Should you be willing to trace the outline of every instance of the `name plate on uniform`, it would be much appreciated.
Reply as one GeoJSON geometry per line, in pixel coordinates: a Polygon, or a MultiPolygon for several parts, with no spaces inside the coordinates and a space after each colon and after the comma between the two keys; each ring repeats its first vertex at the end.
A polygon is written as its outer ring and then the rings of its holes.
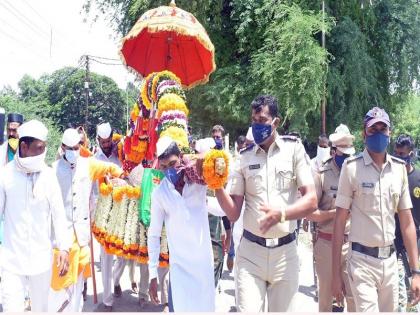
{"type": "Polygon", "coordinates": [[[275,239],[265,239],[266,247],[274,247],[278,245],[279,243],[279,239],[277,238],[275,239]]]}
{"type": "Polygon", "coordinates": [[[371,183],[363,182],[362,185],[363,188],[373,188],[374,187],[374,183],[371,183]]]}
{"type": "Polygon", "coordinates": [[[391,253],[391,246],[386,246],[388,247],[379,247],[378,250],[378,258],[385,259],[389,257],[391,253]]]}
{"type": "Polygon", "coordinates": [[[249,170],[261,169],[260,168],[260,164],[257,164],[253,165],[249,165],[249,170]]]}

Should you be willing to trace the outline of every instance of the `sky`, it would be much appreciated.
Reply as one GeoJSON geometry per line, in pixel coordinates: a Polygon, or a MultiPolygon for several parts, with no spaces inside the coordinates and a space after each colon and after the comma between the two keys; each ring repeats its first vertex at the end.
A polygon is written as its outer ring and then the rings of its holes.
{"type": "MultiPolygon", "coordinates": [[[[17,83],[25,73],[37,79],[44,73],[49,73],[66,66],[77,67],[81,56],[87,54],[104,58],[119,59],[118,53],[121,36],[116,33],[102,15],[97,21],[93,23],[93,18],[96,14],[96,8],[88,16],[81,10],[85,0],[0,0],[0,89],[7,85],[17,90],[17,83]]],[[[125,88],[127,82],[133,81],[134,77],[121,65],[104,65],[97,62],[92,62],[90,67],[91,71],[109,76],[115,80],[120,88],[125,88]]],[[[106,63],[122,63],[119,61],[95,58],[106,63]]]]}

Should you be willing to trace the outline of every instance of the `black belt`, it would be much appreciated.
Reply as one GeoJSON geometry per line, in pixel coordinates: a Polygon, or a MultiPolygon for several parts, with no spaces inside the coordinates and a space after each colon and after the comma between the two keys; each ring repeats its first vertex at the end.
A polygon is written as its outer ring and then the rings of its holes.
{"type": "Polygon", "coordinates": [[[393,245],[388,246],[384,247],[368,247],[356,242],[352,242],[352,250],[368,255],[372,257],[382,259],[386,259],[390,257],[395,251],[395,249],[393,245]]]}
{"type": "Polygon", "coordinates": [[[243,233],[243,237],[250,241],[258,244],[264,247],[269,248],[276,248],[290,243],[296,239],[296,233],[291,233],[285,236],[284,237],[271,239],[260,237],[244,229],[243,233]]]}

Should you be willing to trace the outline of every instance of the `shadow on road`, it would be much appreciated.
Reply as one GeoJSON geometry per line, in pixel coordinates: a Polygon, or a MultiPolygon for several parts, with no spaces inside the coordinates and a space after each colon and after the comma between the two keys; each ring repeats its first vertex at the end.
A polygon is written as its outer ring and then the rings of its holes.
{"type": "Polygon", "coordinates": [[[300,285],[298,291],[303,294],[314,299],[317,299],[317,297],[315,293],[316,292],[316,288],[314,286],[310,286],[300,285]]]}
{"type": "MultiPolygon", "coordinates": [[[[145,303],[141,308],[138,302],[138,295],[134,293],[130,290],[125,290],[120,298],[114,298],[113,303],[113,312],[162,312],[164,307],[163,305],[155,305],[150,302],[145,303]]],[[[104,312],[104,306],[102,303],[102,294],[98,294],[98,304],[96,305],[93,304],[93,295],[87,295],[87,300],[84,305],[83,312],[104,312]]]]}

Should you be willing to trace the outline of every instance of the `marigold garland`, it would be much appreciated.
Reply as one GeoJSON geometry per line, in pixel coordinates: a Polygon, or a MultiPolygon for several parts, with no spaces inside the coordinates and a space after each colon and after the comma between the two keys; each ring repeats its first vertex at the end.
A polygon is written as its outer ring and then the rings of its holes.
{"type": "Polygon", "coordinates": [[[223,187],[226,183],[228,178],[228,174],[229,160],[227,155],[225,151],[212,149],[205,156],[203,164],[203,177],[206,183],[210,189],[219,189],[223,187]],[[225,161],[226,167],[225,172],[222,177],[215,172],[215,160],[222,157],[225,161]]]}
{"type": "Polygon", "coordinates": [[[173,126],[171,126],[165,130],[161,132],[160,137],[162,137],[167,136],[171,138],[181,147],[189,147],[188,138],[187,133],[185,129],[180,128],[173,126]]]}
{"type": "Polygon", "coordinates": [[[183,130],[187,131],[187,126],[186,121],[174,120],[170,121],[168,121],[162,124],[158,125],[158,134],[159,134],[164,131],[171,127],[176,127],[180,129],[185,129],[183,130]]]}
{"type": "Polygon", "coordinates": [[[160,99],[165,95],[170,94],[175,94],[180,97],[186,102],[186,98],[185,93],[180,86],[173,85],[175,86],[170,86],[163,89],[160,90],[162,91],[158,91],[157,99],[157,103],[159,103],[160,99]]]}
{"type": "Polygon", "coordinates": [[[180,85],[181,83],[180,79],[173,73],[169,71],[165,70],[158,73],[153,77],[152,84],[151,95],[151,99],[156,102],[157,100],[157,88],[159,83],[164,80],[170,80],[174,81],[180,85]]]}
{"type": "Polygon", "coordinates": [[[152,107],[152,103],[151,99],[149,99],[148,85],[148,81],[152,78],[155,73],[151,73],[142,81],[141,88],[141,99],[143,104],[147,110],[150,110],[152,107]]]}
{"type": "Polygon", "coordinates": [[[188,116],[189,112],[184,100],[179,96],[175,94],[165,94],[165,95],[161,97],[158,103],[158,118],[160,118],[163,113],[167,111],[174,110],[178,110],[182,112],[187,116],[188,116]]]}
{"type": "MultiPolygon", "coordinates": [[[[141,194],[140,188],[127,185],[113,188],[111,184],[100,183],[100,196],[95,213],[92,229],[92,233],[107,253],[134,260],[143,264],[148,264],[147,245],[147,230],[140,222],[138,216],[138,201],[141,194]],[[118,200],[113,199],[114,195],[118,200]]],[[[159,267],[167,267],[169,258],[168,253],[166,236],[164,231],[162,231],[162,238],[161,253],[159,259],[159,267]]]]}

